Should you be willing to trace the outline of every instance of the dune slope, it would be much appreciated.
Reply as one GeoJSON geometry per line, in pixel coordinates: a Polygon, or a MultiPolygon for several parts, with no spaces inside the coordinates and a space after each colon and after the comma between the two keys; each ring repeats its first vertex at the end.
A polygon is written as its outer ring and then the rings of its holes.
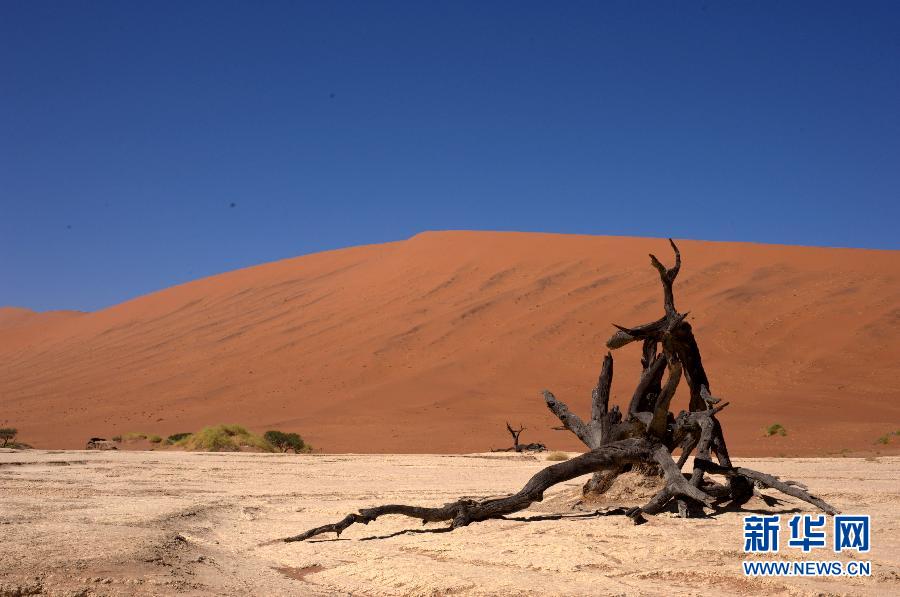
{"type": "MultiPolygon", "coordinates": [[[[547,387],[584,414],[613,323],[628,325],[648,322],[662,314],[660,286],[646,253],[672,261],[666,240],[520,233],[442,232],[420,234],[406,241],[319,253],[228,273],[167,289],[94,313],[42,317],[8,311],[0,321],[0,424],[18,426],[22,440],[41,447],[82,447],[87,437],[133,431],[169,434],[221,422],[241,422],[259,431],[270,427],[299,431],[310,443],[327,451],[382,452],[472,452],[510,444],[503,422],[526,425],[523,441],[541,441],[560,450],[580,448],[570,434],[550,430],[558,423],[546,409],[538,392],[547,387]]],[[[690,313],[714,392],[733,403],[722,415],[733,452],[746,455],[813,454],[874,448],[877,437],[900,428],[900,252],[680,241],[685,263],[676,285],[677,307],[690,313]],[[762,437],[762,428],[776,422],[788,429],[787,437],[762,437]]],[[[639,371],[639,345],[615,351],[614,402],[629,398],[639,371]]],[[[687,406],[686,388],[681,389],[674,408],[687,406]]]]}

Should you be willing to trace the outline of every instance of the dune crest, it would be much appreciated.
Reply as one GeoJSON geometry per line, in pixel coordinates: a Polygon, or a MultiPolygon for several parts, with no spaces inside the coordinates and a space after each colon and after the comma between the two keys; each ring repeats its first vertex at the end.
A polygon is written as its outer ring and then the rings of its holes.
{"type": "MultiPolygon", "coordinates": [[[[0,387],[5,423],[19,427],[21,439],[39,447],[82,447],[86,438],[137,430],[167,435],[221,422],[298,431],[313,445],[328,451],[379,452],[473,452],[506,445],[505,420],[526,425],[523,441],[544,443],[555,449],[579,449],[576,439],[550,428],[558,424],[538,394],[545,387],[573,405],[587,404],[613,324],[655,320],[663,311],[657,274],[649,265],[647,254],[669,255],[668,242],[658,239],[494,232],[429,232],[405,241],[312,254],[219,275],[153,293],[94,313],[39,314],[19,309],[0,308],[0,387]]],[[[900,252],[692,241],[679,241],[685,264],[676,284],[679,311],[689,311],[714,392],[732,403],[722,415],[732,452],[741,455],[815,454],[873,448],[876,438],[899,427],[900,403],[895,381],[900,372],[900,252]],[[788,436],[763,437],[763,428],[779,422],[788,436]]],[[[612,403],[627,402],[639,369],[639,346],[616,351],[612,403]]],[[[673,409],[687,407],[687,391],[678,394],[673,409]]]]}

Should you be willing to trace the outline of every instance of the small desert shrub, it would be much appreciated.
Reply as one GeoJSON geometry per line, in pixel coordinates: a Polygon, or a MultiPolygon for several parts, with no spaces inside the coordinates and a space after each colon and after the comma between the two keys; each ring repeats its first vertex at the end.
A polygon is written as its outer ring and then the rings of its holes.
{"type": "Polygon", "coordinates": [[[207,427],[176,442],[176,444],[192,451],[239,451],[241,447],[253,447],[268,452],[274,451],[274,447],[263,438],[251,433],[240,425],[224,425],[220,425],[207,427]]]}
{"type": "Polygon", "coordinates": [[[298,433],[287,433],[276,430],[269,430],[264,435],[264,439],[274,447],[282,452],[294,451],[294,453],[307,452],[311,451],[311,447],[306,445],[304,441],[298,433]]]}
{"type": "Polygon", "coordinates": [[[147,434],[138,432],[129,432],[122,436],[125,441],[131,441],[138,440],[147,439],[147,434]]]}
{"type": "Polygon", "coordinates": [[[892,440],[892,436],[900,435],[900,431],[893,431],[895,432],[890,432],[883,435],[877,438],[875,443],[885,445],[889,444],[892,440]]]}
{"type": "Polygon", "coordinates": [[[120,443],[122,442],[122,435],[116,435],[111,438],[111,439],[113,442],[120,443]]]}
{"type": "Polygon", "coordinates": [[[765,433],[766,436],[775,436],[773,435],[786,436],[788,431],[779,423],[775,423],[766,428],[765,433]]]}
{"type": "Polygon", "coordinates": [[[0,428],[0,439],[3,442],[1,447],[7,447],[12,441],[13,443],[18,432],[16,428],[0,428]]]}
{"type": "Polygon", "coordinates": [[[149,435],[147,439],[152,443],[161,443],[162,441],[162,437],[158,435],[149,435]]]}
{"type": "Polygon", "coordinates": [[[546,454],[545,460],[550,461],[564,461],[570,459],[567,453],[560,451],[554,451],[546,454]]]}

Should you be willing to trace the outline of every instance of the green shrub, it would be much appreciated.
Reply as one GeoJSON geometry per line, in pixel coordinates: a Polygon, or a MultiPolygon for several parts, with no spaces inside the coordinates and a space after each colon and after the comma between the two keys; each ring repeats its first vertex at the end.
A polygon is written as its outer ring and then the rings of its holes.
{"type": "Polygon", "coordinates": [[[147,439],[152,443],[161,443],[162,441],[162,437],[158,435],[149,435],[147,439]]]}
{"type": "Polygon", "coordinates": [[[283,432],[275,430],[269,430],[264,433],[263,438],[275,447],[279,449],[285,438],[286,434],[283,432]]]}
{"type": "Polygon", "coordinates": [[[773,435],[785,436],[787,435],[787,431],[782,425],[778,423],[774,423],[768,427],[765,431],[765,436],[775,436],[773,435]]]}
{"type": "Polygon", "coordinates": [[[546,454],[545,460],[550,461],[564,461],[570,459],[567,453],[560,451],[554,451],[546,454]]]}
{"type": "Polygon", "coordinates": [[[166,445],[174,445],[179,442],[192,435],[192,433],[186,432],[176,433],[169,436],[165,441],[166,445]]]}
{"type": "Polygon", "coordinates": [[[263,438],[251,433],[243,427],[238,425],[219,425],[202,428],[198,433],[190,434],[174,443],[188,450],[197,451],[238,451],[243,447],[253,447],[268,452],[274,451],[274,447],[263,438]]]}
{"type": "Polygon", "coordinates": [[[147,434],[138,432],[130,432],[123,435],[124,441],[132,441],[136,440],[147,439],[147,434]]]}
{"type": "Polygon", "coordinates": [[[1,447],[5,447],[9,445],[16,437],[18,432],[16,428],[0,428],[0,439],[3,442],[1,447]]]}
{"type": "Polygon", "coordinates": [[[287,433],[276,430],[269,430],[264,435],[264,439],[274,447],[282,452],[294,451],[294,453],[307,452],[311,451],[310,447],[306,445],[304,441],[298,433],[287,433]]]}
{"type": "Polygon", "coordinates": [[[885,445],[889,444],[892,440],[892,436],[900,436],[900,431],[895,431],[884,434],[882,437],[877,438],[875,443],[885,445]]]}

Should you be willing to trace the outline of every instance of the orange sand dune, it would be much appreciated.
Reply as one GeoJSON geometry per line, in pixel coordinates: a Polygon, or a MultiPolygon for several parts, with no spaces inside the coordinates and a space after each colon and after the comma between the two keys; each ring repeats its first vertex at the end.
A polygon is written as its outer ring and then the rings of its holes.
{"type": "MultiPolygon", "coordinates": [[[[18,426],[21,439],[39,447],[82,447],[87,437],[133,431],[169,434],[221,422],[241,422],[257,430],[276,428],[299,431],[310,443],[326,451],[383,452],[470,452],[509,445],[503,421],[526,425],[523,441],[540,441],[560,450],[581,448],[571,434],[550,430],[557,424],[538,393],[546,387],[584,414],[613,322],[632,326],[661,316],[661,288],[646,254],[653,251],[667,263],[673,259],[666,240],[521,233],[444,232],[420,234],[406,241],[320,253],[227,273],[164,290],[95,313],[46,316],[3,310],[0,319],[0,424],[18,426]]],[[[676,285],[677,307],[689,311],[715,394],[732,402],[722,415],[733,452],[744,455],[806,455],[861,449],[897,450],[899,435],[888,446],[874,445],[877,437],[900,428],[900,252],[681,241],[685,263],[676,285]],[[789,431],[787,437],[762,437],[762,428],[777,421],[789,431]]],[[[625,403],[637,379],[640,347],[631,345],[615,352],[614,401],[625,403]]],[[[675,408],[687,407],[687,389],[681,387],[675,408]]]]}
{"type": "Polygon", "coordinates": [[[53,321],[65,320],[83,315],[83,312],[73,311],[51,311],[40,313],[27,308],[11,307],[0,307],[0,329],[7,333],[13,328],[19,329],[37,324],[41,324],[53,321]]]}

